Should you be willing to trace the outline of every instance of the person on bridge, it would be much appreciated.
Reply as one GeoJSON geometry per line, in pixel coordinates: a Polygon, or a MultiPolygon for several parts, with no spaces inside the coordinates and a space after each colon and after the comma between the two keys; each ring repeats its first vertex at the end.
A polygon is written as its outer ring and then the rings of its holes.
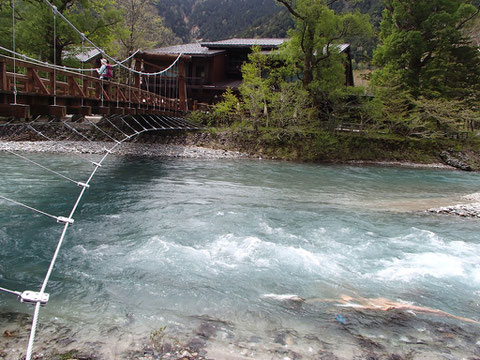
{"type": "Polygon", "coordinates": [[[111,72],[112,74],[112,66],[109,64],[107,59],[103,58],[101,60],[101,66],[97,71],[100,76],[100,79],[103,80],[110,80],[112,77],[111,72]]]}

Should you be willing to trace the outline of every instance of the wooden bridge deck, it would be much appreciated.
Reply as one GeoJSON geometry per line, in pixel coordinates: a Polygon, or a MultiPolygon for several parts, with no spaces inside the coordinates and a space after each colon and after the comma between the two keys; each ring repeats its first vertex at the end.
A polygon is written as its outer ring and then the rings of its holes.
{"type": "MultiPolygon", "coordinates": [[[[97,114],[102,115],[155,114],[178,115],[185,111],[185,100],[165,97],[148,91],[140,87],[140,78],[136,78],[133,86],[110,81],[103,81],[96,77],[67,70],[60,70],[19,59],[15,59],[15,72],[14,70],[14,58],[0,55],[0,117],[30,118],[40,115],[47,115],[61,117],[70,114],[88,115],[97,114]],[[17,91],[16,102],[14,93],[15,83],[17,91]]],[[[183,79],[181,75],[178,83],[182,86],[183,79]]]]}

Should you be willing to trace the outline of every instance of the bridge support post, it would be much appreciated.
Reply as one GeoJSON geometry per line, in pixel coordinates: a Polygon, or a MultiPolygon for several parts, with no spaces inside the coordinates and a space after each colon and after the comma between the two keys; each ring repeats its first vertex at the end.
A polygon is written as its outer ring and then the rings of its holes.
{"type": "Polygon", "coordinates": [[[115,108],[110,108],[110,114],[113,115],[124,115],[125,113],[125,112],[124,108],[118,107],[119,108],[113,107],[115,108]]]}
{"type": "Polygon", "coordinates": [[[80,115],[84,115],[84,116],[93,114],[92,113],[92,108],[89,106],[71,106],[67,107],[67,113],[71,114],[80,115]]]}
{"type": "Polygon", "coordinates": [[[66,113],[66,108],[65,106],[51,105],[49,107],[49,115],[57,117],[65,117],[67,112],[66,113]]]}
{"type": "Polygon", "coordinates": [[[8,87],[7,77],[6,64],[4,61],[0,61],[0,90],[8,91],[9,90],[8,87]]]}
{"type": "Polygon", "coordinates": [[[29,105],[19,104],[0,104],[0,114],[4,116],[10,116],[15,118],[24,119],[29,118],[30,116],[30,107],[29,105]]]}
{"type": "Polygon", "coordinates": [[[183,61],[181,59],[179,62],[179,84],[178,82],[179,90],[179,104],[180,110],[184,111],[188,110],[186,101],[187,97],[186,86],[185,65],[183,61]]]}
{"type": "Polygon", "coordinates": [[[109,115],[110,109],[111,108],[99,106],[94,106],[96,107],[92,107],[92,112],[93,114],[102,115],[109,115]]]}

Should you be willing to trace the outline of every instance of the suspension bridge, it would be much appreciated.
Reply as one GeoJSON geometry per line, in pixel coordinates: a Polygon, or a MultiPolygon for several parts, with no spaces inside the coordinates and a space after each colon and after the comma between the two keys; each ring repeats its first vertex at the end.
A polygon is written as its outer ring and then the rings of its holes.
{"type": "MultiPolygon", "coordinates": [[[[144,73],[140,61],[134,61],[135,67],[126,66],[135,54],[122,61],[112,58],[92,42],[47,0],[43,1],[51,8],[55,34],[57,18],[67,23],[81,38],[82,46],[86,43],[95,48],[116,67],[117,78],[111,82],[98,78],[96,69],[72,68],[44,62],[17,52],[15,45],[15,1],[12,1],[12,18],[13,36],[11,49],[0,47],[0,118],[0,132],[13,136],[29,132],[38,139],[55,143],[67,139],[93,143],[100,138],[108,142],[101,153],[81,154],[73,148],[72,153],[91,165],[91,170],[80,179],[71,178],[59,169],[46,166],[22,153],[10,150],[4,150],[11,155],[57,177],[59,181],[66,181],[76,185],[78,194],[69,212],[65,214],[52,214],[36,206],[34,199],[28,204],[0,192],[0,206],[8,204],[24,208],[36,215],[42,215],[57,223],[61,231],[43,280],[37,289],[11,289],[0,286],[0,296],[14,295],[23,303],[33,306],[32,323],[26,347],[25,360],[31,360],[33,355],[37,326],[40,320],[40,309],[48,304],[51,295],[47,291],[52,272],[69,228],[74,225],[76,211],[84,195],[90,187],[92,179],[111,153],[123,144],[146,132],[173,130],[195,130],[199,128],[182,118],[186,111],[185,72],[179,59],[181,55],[168,67],[155,73],[144,73]],[[67,115],[75,115],[78,120],[74,122],[66,120],[67,115]],[[89,115],[101,115],[101,120],[92,120],[89,115]]],[[[53,47],[57,43],[54,35],[53,47]]]]}
{"type": "Polygon", "coordinates": [[[132,85],[100,79],[96,77],[77,72],[35,63],[27,60],[18,60],[10,56],[0,55],[0,114],[5,117],[12,117],[25,119],[42,115],[63,117],[68,114],[89,115],[95,114],[104,115],[169,114],[170,115],[185,113],[185,98],[180,99],[178,90],[184,83],[184,79],[176,73],[167,77],[157,76],[158,82],[154,79],[151,84],[141,82],[141,76],[136,76],[132,85]],[[165,87],[162,82],[166,83],[171,97],[161,92],[165,87]]]}

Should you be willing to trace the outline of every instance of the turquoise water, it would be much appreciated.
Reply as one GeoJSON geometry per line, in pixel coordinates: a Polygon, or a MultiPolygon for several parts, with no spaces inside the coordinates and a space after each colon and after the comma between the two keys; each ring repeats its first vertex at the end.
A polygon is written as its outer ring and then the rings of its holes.
{"type": "MultiPolygon", "coordinates": [[[[423,210],[434,206],[457,204],[462,196],[480,191],[479,174],[453,171],[340,165],[313,165],[242,160],[168,160],[132,157],[111,157],[95,177],[74,218],[48,288],[52,300],[41,312],[41,322],[60,324],[69,330],[77,346],[88,346],[89,341],[108,358],[122,358],[123,351],[134,346],[160,327],[167,326],[167,336],[184,341],[200,335],[198,329],[210,325],[214,330],[203,340],[210,358],[285,358],[286,350],[310,359],[330,353],[344,360],[367,354],[394,354],[432,359],[479,355],[480,325],[445,315],[405,309],[387,311],[358,308],[368,298],[382,298],[440,311],[460,317],[480,321],[480,223],[476,220],[426,214],[423,210]],[[346,303],[339,300],[345,294],[355,299],[346,303]],[[291,294],[307,301],[293,301],[291,294]]],[[[16,290],[39,289],[62,229],[55,221],[0,200],[0,286],[16,290]]],[[[54,215],[67,216],[81,189],[8,154],[0,154],[0,194],[23,202],[54,215]]],[[[76,180],[85,181],[92,166],[74,156],[31,154],[27,156],[76,180]]],[[[19,303],[10,295],[0,294],[0,313],[31,312],[31,308],[19,303]]],[[[0,331],[12,324],[1,324],[0,331]]],[[[46,340],[40,335],[39,347],[46,340]]]]}

